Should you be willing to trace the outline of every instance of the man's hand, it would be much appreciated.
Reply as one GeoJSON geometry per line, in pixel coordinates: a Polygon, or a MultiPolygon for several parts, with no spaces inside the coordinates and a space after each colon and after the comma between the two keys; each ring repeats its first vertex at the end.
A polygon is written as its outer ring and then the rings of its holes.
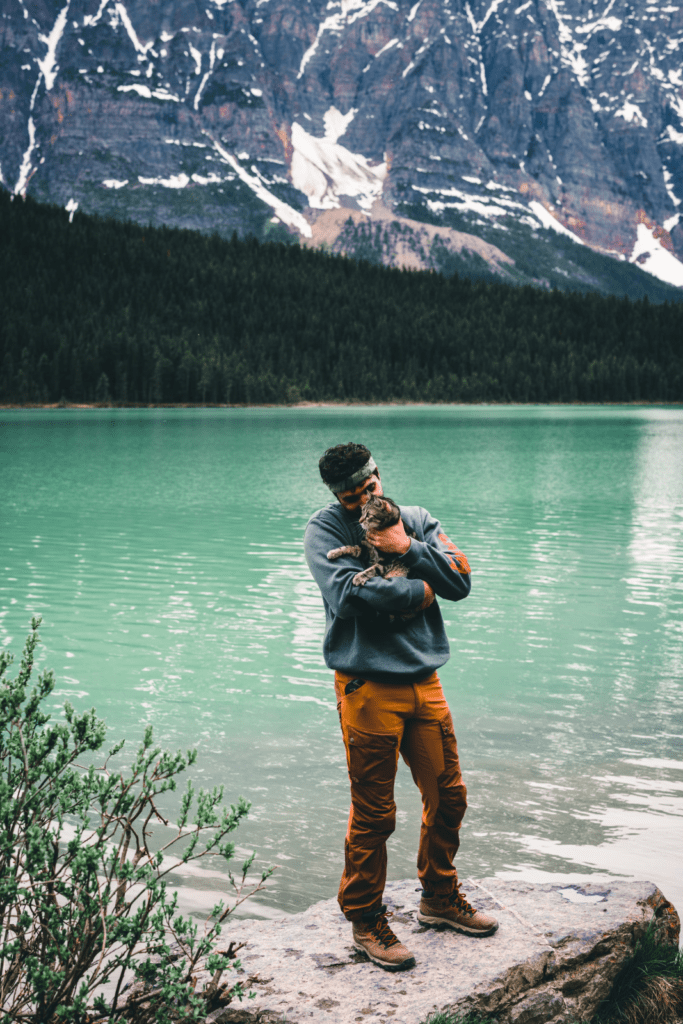
{"type": "Polygon", "coordinates": [[[417,610],[419,611],[424,610],[430,606],[435,601],[435,593],[432,587],[426,581],[422,581],[425,589],[425,596],[423,601],[417,610]]]}
{"type": "Polygon", "coordinates": [[[402,520],[400,520],[395,525],[380,531],[375,531],[369,530],[366,535],[368,542],[373,546],[382,552],[400,555],[405,554],[410,547],[411,541],[405,531],[402,520]]]}

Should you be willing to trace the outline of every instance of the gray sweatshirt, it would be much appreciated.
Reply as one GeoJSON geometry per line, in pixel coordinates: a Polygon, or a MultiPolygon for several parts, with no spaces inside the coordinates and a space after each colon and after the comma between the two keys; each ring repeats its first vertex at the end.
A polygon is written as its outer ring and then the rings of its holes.
{"type": "Polygon", "coordinates": [[[358,544],[364,533],[358,519],[346,511],[340,503],[334,502],[314,514],[307,524],[304,543],[307,563],[321,591],[326,617],[326,630],[323,648],[325,662],[331,669],[380,682],[399,679],[408,683],[428,677],[449,659],[450,650],[439,605],[435,599],[430,607],[408,621],[389,616],[419,608],[425,596],[423,580],[429,583],[439,597],[452,601],[464,599],[471,592],[470,569],[466,558],[445,534],[440,524],[425,509],[415,506],[401,508],[402,519],[417,535],[406,554],[399,559],[410,569],[410,577],[374,578],[361,587],[352,585],[353,576],[362,568],[361,560],[345,555],[334,561],[327,560],[327,551],[342,546],[358,544]]]}

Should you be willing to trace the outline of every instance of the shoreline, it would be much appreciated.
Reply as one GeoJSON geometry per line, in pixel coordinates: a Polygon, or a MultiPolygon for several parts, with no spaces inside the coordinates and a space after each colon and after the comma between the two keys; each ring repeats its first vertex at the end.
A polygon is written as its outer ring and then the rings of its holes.
{"type": "Polygon", "coordinates": [[[581,401],[565,402],[521,402],[517,401],[437,402],[399,400],[373,401],[340,400],[336,401],[304,401],[296,403],[261,403],[257,404],[241,403],[230,404],[220,403],[75,403],[68,402],[48,403],[0,403],[0,412],[12,410],[83,410],[106,409],[112,410],[145,409],[285,409],[330,408],[418,407],[422,406],[455,408],[482,407],[619,407],[683,407],[683,401],[625,401],[585,402],[581,401]]]}

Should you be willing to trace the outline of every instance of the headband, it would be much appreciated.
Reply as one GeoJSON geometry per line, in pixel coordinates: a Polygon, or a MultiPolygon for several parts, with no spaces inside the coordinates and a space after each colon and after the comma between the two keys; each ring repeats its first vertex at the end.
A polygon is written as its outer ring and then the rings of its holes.
{"type": "Polygon", "coordinates": [[[327,487],[335,494],[355,488],[361,482],[372,474],[377,468],[376,464],[371,456],[365,465],[348,477],[339,481],[329,482],[325,481],[327,487]]]}

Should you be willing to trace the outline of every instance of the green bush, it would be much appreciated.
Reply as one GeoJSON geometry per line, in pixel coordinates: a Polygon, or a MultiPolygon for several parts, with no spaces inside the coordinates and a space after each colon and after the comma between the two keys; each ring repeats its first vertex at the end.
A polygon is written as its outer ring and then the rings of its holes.
{"type": "Polygon", "coordinates": [[[222,788],[195,793],[190,781],[182,797],[178,821],[174,825],[165,818],[158,800],[176,787],[176,778],[196,761],[197,750],[172,754],[154,746],[150,726],[128,770],[118,767],[123,740],[107,752],[99,766],[82,763],[104,746],[106,728],[93,709],[80,715],[67,703],[62,721],[53,721],[43,708],[54,688],[54,673],[45,670],[31,687],[40,619],[34,618],[17,677],[12,680],[5,675],[13,657],[5,650],[0,657],[0,1022],[89,1024],[99,1020],[152,1022],[192,1021],[244,994],[240,985],[221,980],[225,971],[238,965],[234,942],[225,953],[212,953],[223,922],[232,908],[262,887],[271,870],[250,886],[245,881],[254,855],[243,866],[240,880],[229,876],[237,897],[233,906],[215,905],[200,935],[198,925],[177,913],[177,894],[170,895],[165,878],[178,862],[189,863],[211,854],[230,862],[235,847],[228,837],[247,814],[250,806],[243,798],[229,808],[222,806],[222,788]],[[163,824],[170,838],[155,850],[151,842],[154,823],[163,824]],[[136,983],[123,994],[126,980],[133,978],[136,983]]]}

